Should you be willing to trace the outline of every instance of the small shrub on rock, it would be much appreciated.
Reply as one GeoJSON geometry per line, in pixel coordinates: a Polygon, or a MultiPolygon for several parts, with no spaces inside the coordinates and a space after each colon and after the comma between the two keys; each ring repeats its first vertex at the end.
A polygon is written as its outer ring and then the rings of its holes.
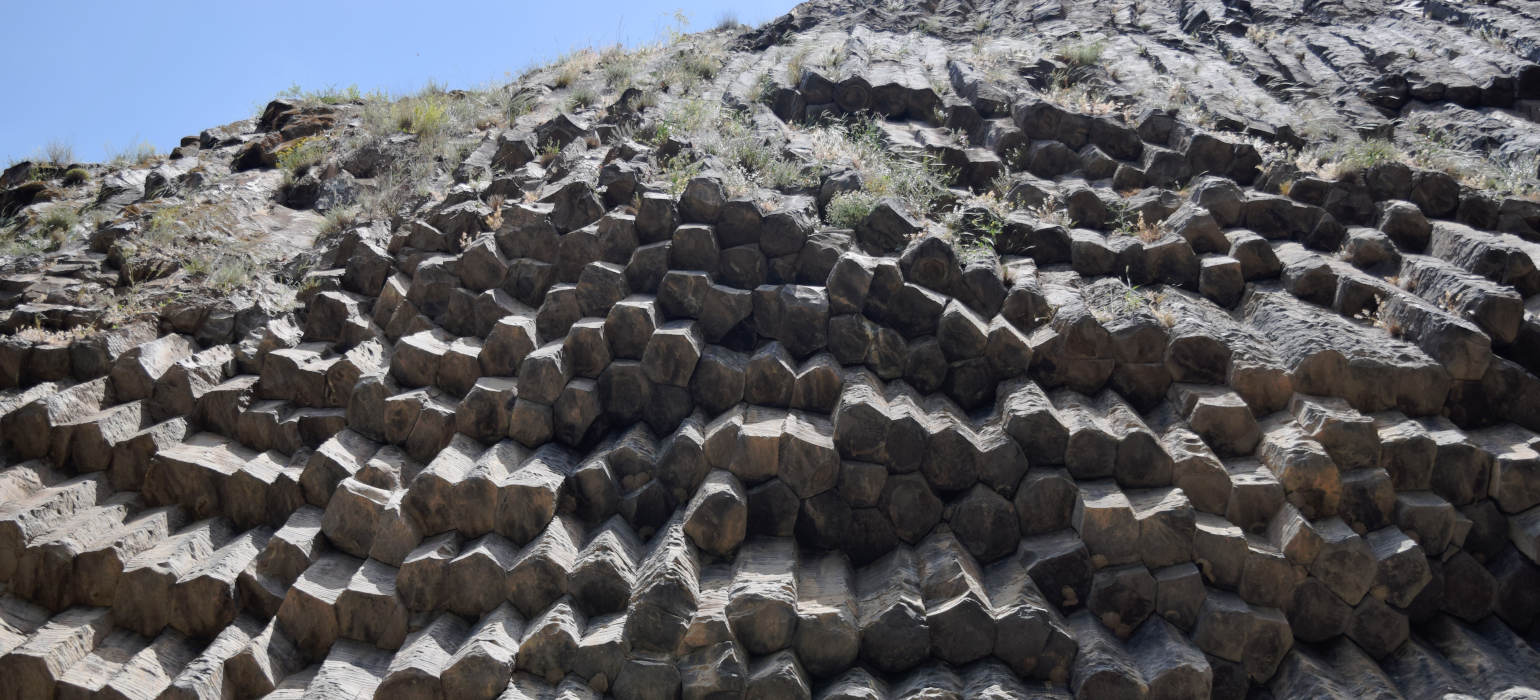
{"type": "Polygon", "coordinates": [[[825,217],[827,223],[831,226],[839,228],[853,228],[870,214],[877,204],[877,197],[869,192],[861,191],[842,192],[832,198],[826,208],[825,217]]]}

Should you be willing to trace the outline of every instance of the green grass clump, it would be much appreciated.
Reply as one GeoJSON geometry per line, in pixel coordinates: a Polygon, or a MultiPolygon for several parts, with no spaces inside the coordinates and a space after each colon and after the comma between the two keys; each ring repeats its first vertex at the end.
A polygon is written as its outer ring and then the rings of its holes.
{"type": "Polygon", "coordinates": [[[591,49],[584,48],[565,55],[557,60],[558,68],[552,84],[558,89],[568,87],[575,83],[599,61],[599,56],[591,49]]]}
{"type": "Polygon", "coordinates": [[[63,183],[67,186],[74,186],[82,184],[86,182],[90,179],[90,174],[85,168],[71,168],[64,173],[63,178],[63,183]]]}
{"type": "Polygon", "coordinates": [[[146,239],[161,245],[169,245],[175,240],[178,234],[185,226],[182,221],[183,211],[181,205],[173,205],[160,208],[151,215],[142,233],[146,239]]]}
{"type": "Polygon", "coordinates": [[[676,198],[682,194],[689,181],[703,170],[703,165],[697,160],[684,153],[679,153],[663,161],[661,165],[663,177],[668,184],[670,195],[676,198]]]}
{"type": "Polygon", "coordinates": [[[536,96],[531,92],[520,90],[512,93],[508,96],[505,110],[510,124],[520,117],[533,111],[536,101],[536,96]]]}
{"type": "Polygon", "coordinates": [[[576,88],[570,93],[566,102],[566,107],[568,111],[574,111],[592,106],[598,102],[598,96],[593,89],[585,86],[576,88]]]}
{"type": "Polygon", "coordinates": [[[255,273],[255,266],[251,261],[241,258],[227,260],[208,274],[207,282],[211,286],[224,291],[231,291],[245,285],[251,281],[255,273]]]}
{"type": "Polygon", "coordinates": [[[797,86],[801,83],[802,75],[808,57],[807,50],[804,49],[793,55],[788,61],[786,65],[786,72],[785,76],[787,83],[793,86],[797,86]]]}
{"type": "Polygon", "coordinates": [[[1059,58],[1072,67],[1086,67],[1100,64],[1107,44],[1103,41],[1095,41],[1067,46],[1060,51],[1059,58]]]}
{"type": "Polygon", "coordinates": [[[1341,164],[1349,168],[1358,169],[1366,169],[1384,163],[1402,161],[1405,157],[1397,146],[1389,140],[1383,139],[1368,139],[1355,143],[1347,148],[1341,159],[1341,164]]]}
{"type": "Polygon", "coordinates": [[[75,210],[61,205],[51,209],[38,220],[38,230],[47,239],[46,250],[58,250],[66,244],[74,230],[79,223],[79,215],[75,210]]]}
{"type": "Polygon", "coordinates": [[[296,83],[277,95],[277,99],[287,99],[312,104],[334,105],[382,100],[386,97],[380,92],[363,93],[356,84],[344,87],[330,86],[320,90],[304,90],[296,83]]]}
{"type": "Polygon", "coordinates": [[[771,188],[784,189],[802,187],[809,187],[817,184],[817,177],[808,171],[798,162],[789,158],[777,157],[765,165],[758,173],[771,188]]]}
{"type": "Polygon", "coordinates": [[[725,62],[725,56],[718,47],[685,46],[673,54],[665,63],[660,74],[660,85],[668,89],[672,92],[687,91],[702,81],[715,79],[725,62]]]}
{"type": "Polygon", "coordinates": [[[322,160],[326,153],[326,146],[323,140],[315,137],[304,137],[291,144],[280,149],[276,155],[277,166],[287,175],[296,176],[322,160]]]}
{"type": "Polygon", "coordinates": [[[397,129],[427,139],[435,138],[442,135],[449,122],[448,109],[443,98],[435,93],[401,100],[393,106],[392,117],[397,129]]]}
{"type": "Polygon", "coordinates": [[[606,85],[612,88],[620,88],[626,86],[631,82],[636,69],[636,59],[631,55],[626,53],[617,46],[606,51],[600,58],[601,69],[605,77],[606,85]]]}
{"type": "Polygon", "coordinates": [[[41,217],[38,224],[40,230],[45,233],[51,234],[67,232],[75,227],[79,222],[78,214],[73,210],[63,206],[56,206],[41,217]]]}
{"type": "Polygon", "coordinates": [[[153,145],[147,142],[140,143],[112,153],[108,160],[114,165],[122,167],[137,165],[141,166],[146,165],[159,156],[153,145]]]}
{"type": "Polygon", "coordinates": [[[940,166],[935,158],[924,154],[899,152],[890,147],[879,124],[874,119],[862,119],[851,122],[824,125],[813,131],[813,157],[819,162],[847,164],[859,174],[863,190],[878,198],[894,196],[916,212],[929,213],[946,195],[954,174],[948,169],[940,166]]]}
{"type": "Polygon", "coordinates": [[[686,71],[702,79],[711,79],[716,77],[724,62],[721,56],[713,52],[694,50],[684,52],[681,58],[682,65],[686,71]]]}
{"type": "Polygon", "coordinates": [[[840,193],[832,198],[826,207],[825,220],[832,227],[849,229],[853,228],[871,214],[877,203],[878,197],[867,191],[857,190],[840,193]]]}
{"type": "Polygon", "coordinates": [[[318,233],[323,237],[340,233],[353,225],[358,220],[360,213],[359,208],[350,206],[333,208],[325,213],[318,233]]]}
{"type": "Polygon", "coordinates": [[[772,105],[776,96],[776,84],[768,72],[760,75],[751,88],[747,96],[750,102],[772,105]]]}

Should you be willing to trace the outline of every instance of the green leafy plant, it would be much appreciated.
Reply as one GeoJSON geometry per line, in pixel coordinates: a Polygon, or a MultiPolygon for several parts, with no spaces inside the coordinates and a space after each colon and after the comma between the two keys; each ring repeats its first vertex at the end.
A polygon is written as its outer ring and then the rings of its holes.
{"type": "Polygon", "coordinates": [[[987,242],[992,246],[999,238],[1003,231],[1004,221],[995,216],[982,217],[977,226],[977,236],[981,239],[987,242]]]}
{"type": "Polygon", "coordinates": [[[660,146],[667,142],[672,135],[672,127],[665,121],[656,121],[648,124],[634,133],[635,138],[642,142],[655,147],[660,146]]]}
{"type": "Polygon", "coordinates": [[[1366,169],[1384,163],[1401,161],[1405,156],[1393,142],[1385,139],[1367,139],[1358,142],[1348,147],[1342,157],[1340,162],[1347,167],[1357,169],[1366,169]]]}
{"type": "Polygon", "coordinates": [[[542,164],[547,164],[554,160],[561,153],[561,149],[560,145],[554,142],[548,142],[541,148],[540,160],[542,164]]]}
{"type": "Polygon", "coordinates": [[[876,206],[878,197],[869,192],[856,190],[841,193],[834,196],[826,206],[825,219],[830,226],[841,228],[853,228],[868,216],[876,206]]]}
{"type": "Polygon", "coordinates": [[[668,184],[670,195],[676,198],[682,194],[688,182],[703,170],[703,166],[699,161],[682,152],[664,160],[661,164],[664,178],[668,184]]]}

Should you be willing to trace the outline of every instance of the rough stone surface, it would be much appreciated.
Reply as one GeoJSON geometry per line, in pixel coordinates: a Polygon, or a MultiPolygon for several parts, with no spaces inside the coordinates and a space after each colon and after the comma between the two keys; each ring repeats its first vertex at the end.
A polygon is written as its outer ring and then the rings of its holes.
{"type": "Polygon", "coordinates": [[[1520,697],[1540,686],[1540,320],[1540,205],[1534,204],[1540,90],[1534,10],[1521,3],[1422,3],[1412,12],[1368,4],[811,2],[754,29],[725,24],[655,51],[582,56],[523,75],[495,106],[461,91],[414,97],[373,137],[377,104],[297,97],[274,100],[258,116],[186,138],[171,154],[119,165],[15,163],[0,180],[0,694],[4,697],[804,698],[1333,698],[1520,697]],[[451,114],[440,143],[408,109],[430,101],[451,114]],[[90,212],[91,226],[58,227],[70,212],[90,212]]]}

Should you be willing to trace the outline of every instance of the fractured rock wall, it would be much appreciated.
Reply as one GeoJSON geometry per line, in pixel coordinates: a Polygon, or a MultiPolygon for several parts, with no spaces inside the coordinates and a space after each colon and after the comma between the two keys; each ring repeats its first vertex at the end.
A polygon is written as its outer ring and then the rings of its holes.
{"type": "MultiPolygon", "coordinates": [[[[0,344],[5,463],[0,484],[0,696],[750,697],[1421,697],[1540,688],[1533,646],[1540,624],[1540,384],[1536,379],[1540,232],[1459,216],[1488,198],[1441,173],[1387,162],[1341,182],[1297,180],[1287,196],[1261,189],[1261,158],[1248,142],[1153,112],[1131,124],[1019,95],[952,61],[941,95],[921,71],[860,70],[837,81],[809,70],[771,95],[756,117],[785,122],[877,109],[889,147],[927,152],[955,167],[959,189],[1009,178],[1011,198],[1060,201],[1070,225],[1019,212],[1006,218],[991,252],[962,251],[895,202],[881,203],[851,231],[821,226],[821,191],[733,198],[712,174],[691,178],[676,198],[647,174],[651,147],[624,139],[625,109],[599,120],[565,114],[486,137],[446,196],[392,225],[354,228],[332,244],[298,315],[257,323],[237,339],[228,315],[183,316],[60,345],[0,344]],[[561,177],[534,162],[540,142],[601,144],[561,177]],[[1108,201],[1160,224],[1144,238],[1111,226],[1108,201]],[[533,181],[535,197],[492,204],[533,181]]],[[[257,124],[235,158],[260,160],[277,126],[257,124]]]]}

